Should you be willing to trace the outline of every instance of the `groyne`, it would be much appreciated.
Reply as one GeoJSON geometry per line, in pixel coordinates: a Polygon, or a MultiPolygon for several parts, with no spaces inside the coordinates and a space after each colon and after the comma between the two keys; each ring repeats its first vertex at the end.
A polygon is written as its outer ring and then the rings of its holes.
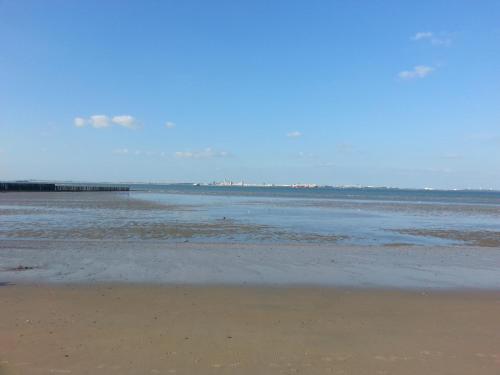
{"type": "Polygon", "coordinates": [[[131,187],[123,185],[95,184],[70,184],[48,183],[24,182],[0,182],[0,192],[12,192],[16,191],[18,192],[22,191],[29,192],[86,192],[119,191],[129,191],[131,187]]]}

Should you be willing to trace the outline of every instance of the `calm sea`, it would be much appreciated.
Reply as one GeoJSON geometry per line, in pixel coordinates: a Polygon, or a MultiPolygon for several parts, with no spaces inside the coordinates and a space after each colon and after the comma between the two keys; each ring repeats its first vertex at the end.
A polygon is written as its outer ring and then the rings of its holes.
{"type": "Polygon", "coordinates": [[[183,213],[183,221],[212,222],[224,218],[243,223],[265,225],[296,233],[341,236],[341,243],[369,245],[414,244],[463,244],[469,232],[475,240],[483,232],[500,240],[500,191],[454,191],[366,188],[322,188],[302,189],[283,187],[196,186],[189,184],[168,185],[134,185],[132,195],[138,198],[158,202],[193,206],[197,209],[183,213]]]}

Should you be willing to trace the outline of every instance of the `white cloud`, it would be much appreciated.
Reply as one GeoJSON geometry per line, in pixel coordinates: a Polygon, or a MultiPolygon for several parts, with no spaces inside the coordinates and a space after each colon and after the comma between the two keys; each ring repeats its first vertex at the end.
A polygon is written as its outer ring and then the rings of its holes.
{"type": "Polygon", "coordinates": [[[432,32],[429,31],[425,32],[417,32],[411,39],[414,41],[427,41],[436,46],[447,46],[451,44],[451,38],[445,34],[436,35],[432,32]]]}
{"type": "Polygon", "coordinates": [[[412,38],[412,40],[416,41],[424,39],[432,38],[433,34],[432,32],[417,32],[412,38]]]}
{"type": "Polygon", "coordinates": [[[172,129],[176,127],[176,124],[174,122],[168,121],[165,124],[165,128],[170,129],[172,129]]]}
{"type": "Polygon", "coordinates": [[[109,119],[108,116],[104,115],[92,115],[94,116],[90,116],[89,122],[93,128],[105,128],[110,126],[111,124],[109,119]]]}
{"type": "Polygon", "coordinates": [[[138,126],[138,124],[134,117],[129,115],[117,115],[119,116],[115,116],[112,118],[112,122],[117,125],[130,129],[136,129],[138,126]]]}
{"type": "Polygon", "coordinates": [[[293,131],[286,134],[286,136],[290,138],[297,138],[302,136],[302,133],[298,131],[293,131]]]}
{"type": "Polygon", "coordinates": [[[74,123],[75,127],[81,128],[82,127],[86,126],[86,125],[88,121],[85,119],[81,117],[75,117],[74,119],[74,123]]]}
{"type": "Polygon", "coordinates": [[[124,155],[129,153],[129,150],[126,148],[122,148],[120,149],[116,149],[112,152],[115,154],[117,154],[124,155]]]}
{"type": "Polygon", "coordinates": [[[204,159],[219,158],[228,157],[230,153],[223,151],[217,151],[210,148],[203,149],[205,150],[192,152],[190,151],[183,151],[175,152],[174,155],[176,158],[185,159],[204,159]]]}
{"type": "Polygon", "coordinates": [[[405,80],[409,80],[419,78],[423,78],[427,76],[432,73],[435,69],[435,68],[423,65],[417,65],[419,66],[415,66],[412,70],[402,71],[398,73],[398,77],[405,80]]]}
{"type": "Polygon", "coordinates": [[[88,118],[78,117],[74,117],[74,125],[78,128],[82,128],[89,124],[94,128],[98,129],[110,127],[114,124],[120,126],[130,129],[136,129],[140,127],[140,125],[134,117],[130,115],[116,115],[111,118],[106,115],[93,115],[88,118]]]}
{"type": "Polygon", "coordinates": [[[302,151],[298,153],[298,157],[300,158],[307,159],[312,159],[317,157],[312,153],[308,152],[302,152],[302,151]]]}
{"type": "Polygon", "coordinates": [[[179,152],[175,152],[174,156],[177,158],[193,158],[195,154],[195,153],[187,151],[177,151],[179,152]]]}

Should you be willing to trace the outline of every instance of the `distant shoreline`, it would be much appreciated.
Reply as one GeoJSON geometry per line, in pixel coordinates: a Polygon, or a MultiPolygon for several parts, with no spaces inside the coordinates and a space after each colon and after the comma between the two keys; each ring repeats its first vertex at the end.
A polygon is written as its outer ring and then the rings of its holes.
{"type": "Polygon", "coordinates": [[[91,185],[100,186],[129,186],[132,191],[134,187],[143,186],[187,186],[237,188],[295,188],[316,189],[353,190],[378,190],[413,191],[420,192],[424,191],[433,192],[485,192],[500,193],[500,189],[490,188],[452,188],[416,187],[383,186],[361,185],[335,185],[311,183],[294,183],[290,184],[268,183],[259,184],[253,183],[235,183],[213,182],[209,183],[203,182],[156,182],[126,181],[113,182],[105,181],[57,180],[0,180],[0,184],[10,183],[23,184],[47,184],[66,185],[87,186],[91,185]]]}

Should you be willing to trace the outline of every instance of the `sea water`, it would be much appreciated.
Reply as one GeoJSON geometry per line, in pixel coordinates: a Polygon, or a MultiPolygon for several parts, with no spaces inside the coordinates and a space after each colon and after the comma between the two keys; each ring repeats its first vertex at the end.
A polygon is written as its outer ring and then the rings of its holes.
{"type": "Polygon", "coordinates": [[[456,245],[467,244],[463,236],[457,238],[456,233],[487,233],[497,235],[500,231],[500,192],[486,191],[441,191],[374,188],[312,188],[302,189],[287,187],[196,186],[188,184],[176,184],[164,185],[153,184],[149,185],[133,185],[130,193],[6,193],[0,195],[0,238],[77,240],[142,240],[218,242],[333,242],[348,245],[456,245]],[[441,236],[432,235],[433,231],[440,231],[441,236]]]}

